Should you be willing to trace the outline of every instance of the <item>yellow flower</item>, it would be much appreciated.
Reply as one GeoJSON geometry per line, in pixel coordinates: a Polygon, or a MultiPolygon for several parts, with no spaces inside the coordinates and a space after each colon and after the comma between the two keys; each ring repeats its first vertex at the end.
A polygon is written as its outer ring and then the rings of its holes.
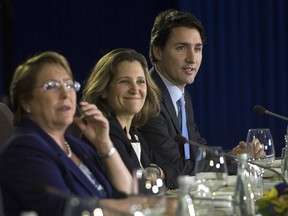
{"type": "Polygon", "coordinates": [[[278,194],[278,192],[276,188],[273,188],[271,189],[265,193],[263,197],[261,198],[266,201],[272,200],[276,198],[277,198],[278,194]]]}
{"type": "Polygon", "coordinates": [[[273,205],[274,203],[274,208],[277,213],[281,213],[285,212],[288,208],[288,194],[283,194],[285,195],[282,195],[277,199],[270,201],[273,205]]]}

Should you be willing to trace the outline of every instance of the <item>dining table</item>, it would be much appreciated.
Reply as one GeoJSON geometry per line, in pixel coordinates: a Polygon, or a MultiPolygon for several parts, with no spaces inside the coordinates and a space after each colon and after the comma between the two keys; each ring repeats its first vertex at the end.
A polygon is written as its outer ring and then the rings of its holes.
{"type": "MultiPolygon", "coordinates": [[[[99,205],[102,209],[103,215],[112,216],[116,215],[119,216],[123,215],[124,216],[184,216],[179,213],[179,203],[180,193],[179,189],[170,190],[168,188],[163,196],[143,196],[145,197],[134,196],[130,196],[126,199],[118,200],[111,200],[111,202],[104,206],[99,205]],[[165,203],[156,209],[151,208],[149,209],[150,203],[154,204],[157,199],[163,200],[163,197],[165,198],[165,203]]],[[[195,212],[195,216],[234,216],[234,211],[235,201],[234,196],[236,188],[237,175],[228,175],[226,185],[220,188],[214,193],[212,197],[205,199],[200,199],[194,196],[197,189],[194,176],[186,176],[190,179],[191,187],[190,194],[195,212]]],[[[265,170],[263,176],[263,193],[264,193],[283,181],[279,174],[281,175],[281,159],[277,159],[271,166],[272,170],[265,170]]],[[[256,214],[255,216],[261,216],[256,214]]]]}

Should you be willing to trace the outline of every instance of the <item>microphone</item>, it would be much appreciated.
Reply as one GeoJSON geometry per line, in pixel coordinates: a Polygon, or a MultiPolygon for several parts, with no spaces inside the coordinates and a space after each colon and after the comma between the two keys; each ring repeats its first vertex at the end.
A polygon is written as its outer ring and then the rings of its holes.
{"type": "MultiPolygon", "coordinates": [[[[179,134],[177,134],[174,138],[174,142],[175,140],[178,144],[185,145],[183,144],[187,143],[192,146],[201,147],[206,148],[206,146],[191,140],[187,140],[186,138],[179,134]]],[[[208,148],[209,150],[209,147],[208,148]]]]}
{"type": "Polygon", "coordinates": [[[288,121],[288,118],[286,117],[272,112],[259,105],[255,105],[254,108],[253,108],[256,113],[264,114],[273,116],[277,118],[279,118],[283,120],[288,121]]]}
{"type": "MultiPolygon", "coordinates": [[[[179,144],[183,145],[186,143],[187,143],[192,146],[204,148],[209,152],[212,153],[216,154],[215,153],[212,148],[206,145],[202,145],[194,141],[186,139],[186,138],[179,134],[177,134],[174,138],[175,141],[179,144]]],[[[269,170],[274,173],[279,177],[283,180],[282,181],[286,183],[286,185],[288,185],[286,180],[282,174],[276,170],[270,167],[264,166],[255,162],[248,160],[248,163],[259,167],[265,169],[269,170]]],[[[231,154],[223,152],[223,155],[227,158],[232,159],[236,161],[237,161],[237,157],[231,154]]]]}
{"type": "MultiPolygon", "coordinates": [[[[174,141],[181,145],[185,145],[183,144],[187,143],[191,146],[196,147],[200,148],[199,147],[203,148],[207,151],[211,153],[215,154],[215,152],[210,146],[204,145],[201,144],[191,140],[186,139],[186,138],[179,134],[178,134],[174,137],[174,141]]],[[[232,159],[236,159],[236,157],[230,154],[223,152],[223,154],[224,156],[229,158],[232,159]]]]}

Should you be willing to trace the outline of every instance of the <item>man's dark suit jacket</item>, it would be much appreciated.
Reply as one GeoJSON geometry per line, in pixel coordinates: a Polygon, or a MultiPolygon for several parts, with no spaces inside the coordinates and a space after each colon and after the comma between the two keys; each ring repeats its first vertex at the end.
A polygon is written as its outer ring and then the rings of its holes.
{"type": "MultiPolygon", "coordinates": [[[[141,132],[152,151],[151,162],[156,163],[165,169],[167,178],[167,187],[172,188],[177,188],[177,175],[189,175],[193,174],[196,149],[190,147],[191,159],[189,160],[185,160],[184,153],[184,146],[174,141],[176,135],[181,133],[176,112],[171,98],[169,92],[164,83],[154,68],[153,67],[150,71],[152,77],[161,91],[161,99],[160,103],[161,107],[161,112],[160,116],[150,119],[144,126],[140,128],[140,132],[141,132]]],[[[207,141],[200,136],[197,125],[195,121],[192,103],[189,93],[186,89],[185,91],[185,95],[187,123],[189,138],[191,140],[205,145],[207,141]]]]}
{"type": "Polygon", "coordinates": [[[87,144],[69,135],[64,137],[71,147],[73,151],[79,158],[90,170],[95,177],[102,185],[106,192],[107,196],[100,195],[95,187],[74,163],[61,149],[53,139],[33,122],[27,119],[19,128],[17,128],[12,136],[7,142],[7,148],[0,154],[0,182],[3,197],[5,213],[6,216],[19,216],[22,211],[35,211],[42,216],[62,216],[65,203],[65,195],[72,194],[82,197],[110,198],[114,192],[105,174],[102,164],[95,151],[87,144]],[[48,187],[57,189],[60,193],[47,192],[48,187]]]}
{"type": "MultiPolygon", "coordinates": [[[[112,116],[108,118],[110,125],[110,138],[118,151],[121,157],[127,168],[131,173],[132,174],[134,170],[141,167],[141,166],[138,159],[136,154],[131,144],[131,141],[128,139],[126,134],[124,130],[118,121],[115,116],[112,116]]],[[[132,136],[135,135],[139,138],[139,140],[141,147],[141,162],[143,167],[145,167],[149,166],[150,162],[150,160],[148,156],[149,150],[148,152],[148,147],[144,139],[137,129],[135,128],[131,128],[130,133],[132,136]]]]}

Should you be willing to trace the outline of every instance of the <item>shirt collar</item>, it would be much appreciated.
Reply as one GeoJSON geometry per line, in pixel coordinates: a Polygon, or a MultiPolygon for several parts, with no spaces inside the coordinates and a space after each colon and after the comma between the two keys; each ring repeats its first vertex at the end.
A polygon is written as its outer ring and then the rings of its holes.
{"type": "Polygon", "coordinates": [[[168,80],[158,71],[156,67],[155,68],[155,69],[158,74],[164,83],[167,88],[171,98],[176,110],[178,110],[177,103],[177,101],[181,98],[182,94],[183,94],[185,93],[181,91],[178,87],[173,84],[168,80]]]}

